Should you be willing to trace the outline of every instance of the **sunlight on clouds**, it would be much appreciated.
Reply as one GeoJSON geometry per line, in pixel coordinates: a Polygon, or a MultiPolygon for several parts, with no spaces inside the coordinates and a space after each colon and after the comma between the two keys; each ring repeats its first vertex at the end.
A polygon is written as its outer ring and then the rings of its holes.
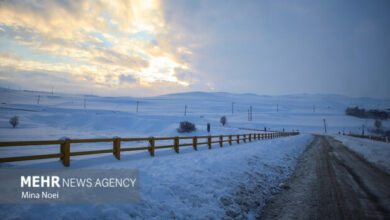
{"type": "MultiPolygon", "coordinates": [[[[192,68],[180,58],[180,54],[192,55],[192,51],[181,45],[174,50],[168,49],[167,42],[160,39],[160,35],[167,34],[160,0],[125,1],[115,0],[108,0],[54,1],[44,0],[42,1],[1,1],[0,6],[0,41],[11,40],[20,46],[4,50],[0,48],[0,68],[9,68],[22,71],[44,71],[49,74],[55,75],[59,72],[64,72],[78,80],[83,81],[88,80],[92,82],[92,87],[109,87],[114,85],[126,85],[138,83],[141,87],[163,82],[174,83],[182,87],[187,87],[192,82],[180,80],[176,75],[175,70],[179,68],[188,70],[192,68]],[[34,59],[21,51],[19,47],[27,47],[37,55],[34,59]],[[121,79],[129,79],[134,77],[125,84],[121,84],[121,79]],[[56,60],[52,57],[64,58],[56,60]]],[[[7,77],[12,81],[12,75],[7,77]]]]}

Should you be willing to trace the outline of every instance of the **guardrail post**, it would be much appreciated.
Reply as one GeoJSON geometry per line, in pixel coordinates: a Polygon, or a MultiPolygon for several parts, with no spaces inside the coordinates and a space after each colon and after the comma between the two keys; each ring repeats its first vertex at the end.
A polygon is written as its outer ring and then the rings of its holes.
{"type": "Polygon", "coordinates": [[[232,135],[229,135],[229,145],[232,145],[232,135]]]}
{"type": "Polygon", "coordinates": [[[195,137],[197,136],[193,137],[193,147],[196,152],[197,150],[197,137],[195,137]]]}
{"type": "Polygon", "coordinates": [[[150,156],[154,157],[155,155],[155,139],[154,137],[150,137],[149,141],[150,145],[149,150],[150,156]]]}
{"type": "Polygon", "coordinates": [[[243,135],[244,139],[243,138],[244,142],[245,144],[246,142],[246,134],[243,135]]]}
{"type": "Polygon", "coordinates": [[[116,138],[114,138],[113,145],[113,155],[114,155],[116,159],[120,160],[120,138],[118,137],[116,138]]]}
{"type": "Polygon", "coordinates": [[[253,135],[249,134],[249,142],[251,142],[251,136],[253,135]]]}
{"type": "Polygon", "coordinates": [[[219,141],[220,147],[223,147],[223,137],[221,134],[219,137],[219,141]]]}
{"type": "Polygon", "coordinates": [[[175,137],[174,142],[174,149],[176,153],[179,153],[179,137],[175,137]]]}
{"type": "Polygon", "coordinates": [[[241,135],[237,135],[237,141],[236,139],[237,143],[238,144],[239,144],[240,136],[241,135]]]}
{"type": "Polygon", "coordinates": [[[209,136],[208,139],[208,149],[211,149],[211,136],[209,136]]]}
{"type": "Polygon", "coordinates": [[[65,139],[63,143],[62,143],[60,148],[61,150],[60,154],[61,152],[62,156],[61,154],[61,160],[64,166],[69,167],[70,165],[70,143],[69,139],[65,139]]]}

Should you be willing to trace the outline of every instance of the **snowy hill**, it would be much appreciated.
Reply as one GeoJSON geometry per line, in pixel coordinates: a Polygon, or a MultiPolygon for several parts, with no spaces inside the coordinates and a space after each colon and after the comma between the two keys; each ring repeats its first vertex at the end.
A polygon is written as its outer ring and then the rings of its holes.
{"type": "MultiPolygon", "coordinates": [[[[356,106],[368,108],[385,108],[390,106],[390,100],[379,100],[367,98],[353,98],[336,95],[309,95],[263,96],[251,94],[212,93],[198,92],[171,94],[155,97],[140,98],[130,97],[105,97],[89,95],[57,94],[42,92],[0,89],[0,141],[25,140],[56,139],[66,136],[72,138],[126,137],[171,136],[181,135],[176,130],[180,121],[187,120],[196,123],[197,131],[185,135],[207,135],[206,124],[211,123],[211,134],[233,134],[249,132],[235,127],[283,130],[298,129],[302,132],[315,133],[323,133],[323,118],[326,118],[329,133],[336,133],[340,130],[358,132],[361,125],[371,126],[373,121],[347,116],[343,113],[348,106],[356,106]],[[8,120],[15,115],[20,118],[20,125],[14,129],[9,125],[8,120]],[[221,126],[219,120],[222,115],[227,115],[229,128],[221,126]],[[253,106],[253,121],[247,121],[247,113],[249,105],[253,106]],[[184,105],[187,105],[187,115],[184,116],[184,105]],[[232,115],[232,101],[234,105],[234,112],[232,115]],[[138,113],[135,111],[139,101],[138,113]]],[[[0,219],[26,218],[33,219],[62,219],[71,216],[88,219],[137,219],[205,218],[219,219],[224,217],[253,219],[257,217],[268,200],[283,187],[283,183],[292,173],[299,157],[306,147],[313,139],[312,135],[304,134],[297,136],[280,138],[224,147],[214,147],[211,151],[204,145],[197,152],[190,148],[182,148],[179,155],[168,149],[156,151],[156,157],[150,157],[147,151],[122,153],[120,162],[110,154],[93,155],[72,157],[71,168],[82,169],[136,169],[140,171],[140,204],[108,204],[58,205],[54,204],[26,205],[0,205],[0,219]]],[[[31,146],[27,147],[1,147],[0,154],[4,157],[58,152],[58,146],[31,146]]],[[[1,164],[1,168],[20,168],[67,169],[56,159],[48,159],[1,164]]],[[[112,143],[72,144],[72,152],[87,149],[106,149],[112,147],[112,143]]]]}
{"type": "Polygon", "coordinates": [[[228,127],[245,127],[262,129],[266,127],[273,130],[285,130],[289,131],[298,129],[303,132],[318,133],[323,132],[323,117],[327,122],[329,133],[336,133],[340,131],[360,133],[360,128],[363,123],[368,127],[372,127],[374,121],[351,117],[344,114],[345,108],[349,106],[356,106],[368,108],[389,108],[390,100],[383,100],[367,98],[353,98],[337,95],[310,95],[306,94],[278,96],[270,96],[250,94],[235,94],[220,92],[215,93],[195,92],[171,94],[154,97],[139,98],[131,97],[105,97],[90,95],[80,95],[29,91],[11,90],[0,88],[1,113],[0,118],[0,141],[25,140],[56,139],[66,136],[72,138],[87,138],[121,136],[126,137],[151,136],[172,136],[179,135],[176,130],[180,121],[187,120],[196,124],[198,130],[190,135],[201,135],[206,134],[206,123],[212,123],[212,134],[227,134],[241,132],[237,129],[222,127],[219,123],[219,118],[224,115],[228,116],[228,127]],[[8,122],[9,118],[16,115],[20,118],[20,124],[16,129],[12,129],[8,122]],[[253,105],[253,121],[247,121],[248,108],[253,105]],[[185,105],[187,105],[187,116],[183,116],[185,105]],[[234,102],[234,112],[232,115],[232,102],[234,102]],[[137,101],[139,102],[138,113],[136,111],[137,101]]]}

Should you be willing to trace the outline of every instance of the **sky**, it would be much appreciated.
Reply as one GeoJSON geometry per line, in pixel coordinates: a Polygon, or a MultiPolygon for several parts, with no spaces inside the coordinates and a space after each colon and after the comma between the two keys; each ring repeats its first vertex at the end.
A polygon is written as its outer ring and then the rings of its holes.
{"type": "Polygon", "coordinates": [[[277,95],[309,93],[336,94],[358,97],[390,98],[390,1],[383,0],[325,1],[273,1],[203,0],[145,0],[133,1],[111,0],[50,0],[0,0],[0,86],[8,88],[47,91],[123,96],[153,96],[162,94],[193,91],[245,93],[277,95]]]}

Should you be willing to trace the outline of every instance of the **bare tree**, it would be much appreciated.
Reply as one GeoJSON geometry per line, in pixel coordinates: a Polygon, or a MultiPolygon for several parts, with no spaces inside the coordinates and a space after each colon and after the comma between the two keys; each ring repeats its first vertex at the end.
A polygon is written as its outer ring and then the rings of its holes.
{"type": "Polygon", "coordinates": [[[226,116],[222,116],[220,119],[220,123],[224,126],[226,124],[227,120],[226,116]]]}
{"type": "Polygon", "coordinates": [[[9,122],[13,127],[14,129],[19,123],[19,121],[17,116],[12,117],[9,121],[9,122]]]}

